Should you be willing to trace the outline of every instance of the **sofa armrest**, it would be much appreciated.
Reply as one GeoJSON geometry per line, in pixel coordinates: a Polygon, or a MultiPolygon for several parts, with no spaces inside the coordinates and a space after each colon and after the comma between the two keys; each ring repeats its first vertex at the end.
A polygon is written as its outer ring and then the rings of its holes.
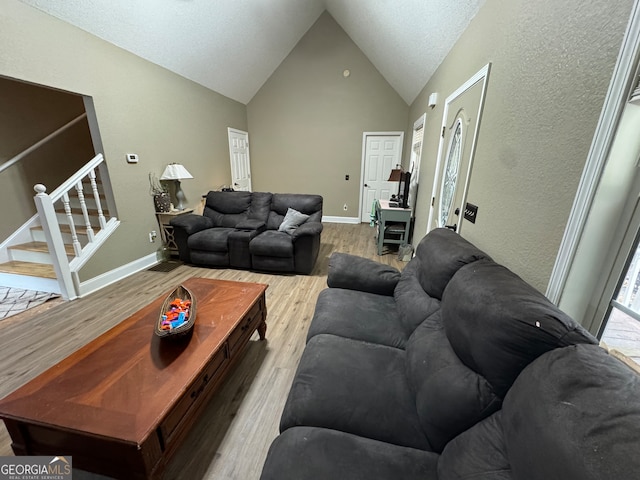
{"type": "Polygon", "coordinates": [[[329,267],[327,283],[329,287],[356,290],[371,293],[390,296],[392,295],[401,275],[398,269],[366,258],[343,253],[333,253],[329,259],[329,267]]]}
{"type": "Polygon", "coordinates": [[[298,238],[302,236],[309,235],[317,235],[321,233],[323,229],[322,223],[318,222],[308,222],[301,225],[294,230],[292,234],[294,241],[298,238]]]}
{"type": "Polygon", "coordinates": [[[171,220],[170,225],[175,228],[180,228],[184,230],[187,235],[191,235],[205,229],[214,227],[213,226],[212,220],[201,215],[191,214],[184,215],[181,215],[171,220]]]}
{"type": "Polygon", "coordinates": [[[266,228],[265,222],[261,220],[255,219],[248,219],[240,222],[234,227],[238,230],[249,231],[257,231],[258,233],[263,232],[266,228]]]}

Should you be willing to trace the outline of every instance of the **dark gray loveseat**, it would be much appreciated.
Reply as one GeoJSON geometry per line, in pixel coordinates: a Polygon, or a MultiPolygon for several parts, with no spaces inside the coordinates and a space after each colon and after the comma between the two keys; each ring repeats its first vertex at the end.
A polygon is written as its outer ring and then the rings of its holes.
{"type": "Polygon", "coordinates": [[[230,267],[266,271],[308,274],[312,271],[318,255],[322,228],[322,216],[323,198],[318,195],[294,194],[274,194],[266,192],[218,192],[212,191],[207,194],[203,215],[190,214],[178,216],[171,221],[180,259],[184,262],[213,267],[230,267]]]}
{"type": "Polygon", "coordinates": [[[640,379],[635,372],[597,346],[597,340],[524,281],[453,232],[440,228],[428,234],[419,244],[415,256],[402,272],[365,259],[338,253],[331,256],[327,289],[320,293],[305,347],[281,419],[279,436],[273,441],[263,469],[261,480],[395,479],[422,480],[547,480],[640,479],[640,379]]]}

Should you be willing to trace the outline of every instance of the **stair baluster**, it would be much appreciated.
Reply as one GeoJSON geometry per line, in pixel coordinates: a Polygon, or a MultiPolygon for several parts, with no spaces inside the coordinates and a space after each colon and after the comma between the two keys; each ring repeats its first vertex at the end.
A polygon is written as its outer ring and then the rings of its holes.
{"type": "MultiPolygon", "coordinates": [[[[89,242],[93,242],[95,240],[95,236],[90,220],[89,215],[84,196],[83,189],[82,181],[79,181],[75,187],[83,216],[84,221],[89,242]]],[[[76,253],[77,257],[80,255],[76,253]]]]}
{"type": "Polygon", "coordinates": [[[62,196],[62,200],[64,208],[68,221],[68,225],[71,232],[72,242],[76,256],[80,256],[82,253],[82,247],[79,241],[76,230],[71,209],[69,197],[66,191],[62,196]]]}
{"type": "Polygon", "coordinates": [[[90,180],[91,187],[97,210],[99,223],[101,229],[106,229],[106,219],[103,212],[101,204],[100,197],[96,180],[96,176],[95,169],[91,169],[88,173],[90,180]]]}

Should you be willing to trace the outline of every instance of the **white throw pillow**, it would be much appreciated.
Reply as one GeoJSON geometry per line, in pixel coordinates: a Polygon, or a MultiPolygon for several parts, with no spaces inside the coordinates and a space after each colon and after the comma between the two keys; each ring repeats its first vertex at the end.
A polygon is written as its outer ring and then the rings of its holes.
{"type": "Polygon", "coordinates": [[[291,235],[295,230],[299,226],[303,224],[309,217],[309,215],[304,214],[292,208],[288,208],[287,212],[281,224],[278,229],[278,231],[286,232],[291,235]]]}

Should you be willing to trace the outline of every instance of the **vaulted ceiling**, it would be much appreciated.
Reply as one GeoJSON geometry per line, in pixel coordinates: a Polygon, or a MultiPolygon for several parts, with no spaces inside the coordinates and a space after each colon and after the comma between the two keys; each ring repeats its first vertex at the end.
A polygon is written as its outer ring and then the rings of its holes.
{"type": "Polygon", "coordinates": [[[22,0],[21,1],[61,19],[139,56],[244,104],[248,103],[322,13],[327,10],[405,101],[410,105],[474,16],[485,0],[187,0],[22,0]]]}

